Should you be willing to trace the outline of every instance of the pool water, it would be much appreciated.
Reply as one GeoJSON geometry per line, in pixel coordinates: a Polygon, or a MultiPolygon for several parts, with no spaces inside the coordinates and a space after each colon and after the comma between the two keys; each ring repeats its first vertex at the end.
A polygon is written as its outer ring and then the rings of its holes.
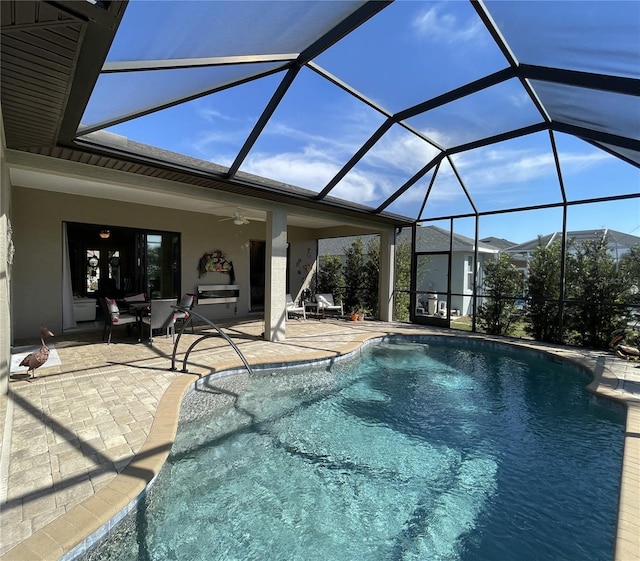
{"type": "MultiPolygon", "coordinates": [[[[402,339],[368,346],[360,358],[322,367],[270,371],[254,375],[246,391],[223,413],[182,422],[171,456],[144,502],[120,531],[86,559],[135,560],[262,560],[383,561],[387,560],[470,561],[611,560],[613,551],[624,429],[624,410],[595,405],[585,389],[589,376],[572,366],[559,364],[529,352],[447,343],[410,342],[402,339]]],[[[191,393],[184,405],[187,410],[203,398],[203,390],[191,393]]]]}

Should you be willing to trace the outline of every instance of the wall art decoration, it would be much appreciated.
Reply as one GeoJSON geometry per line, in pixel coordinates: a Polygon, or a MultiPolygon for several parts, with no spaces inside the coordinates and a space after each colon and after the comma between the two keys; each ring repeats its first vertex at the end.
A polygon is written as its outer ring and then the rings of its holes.
{"type": "Polygon", "coordinates": [[[206,273],[210,272],[225,273],[229,275],[231,284],[235,284],[235,275],[232,262],[227,257],[225,253],[220,250],[216,250],[209,253],[205,253],[199,261],[198,266],[199,278],[202,278],[206,273]]]}

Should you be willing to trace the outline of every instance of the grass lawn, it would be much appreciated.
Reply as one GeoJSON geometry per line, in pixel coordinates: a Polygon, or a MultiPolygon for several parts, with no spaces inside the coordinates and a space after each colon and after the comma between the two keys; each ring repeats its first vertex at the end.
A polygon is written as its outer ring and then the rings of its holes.
{"type": "MultiPolygon", "coordinates": [[[[452,329],[457,329],[467,331],[471,331],[472,327],[472,320],[471,316],[461,316],[463,317],[452,316],[450,325],[452,329]]],[[[524,319],[519,319],[514,326],[509,336],[526,339],[531,339],[531,336],[526,333],[525,328],[525,323],[524,319]]]]}

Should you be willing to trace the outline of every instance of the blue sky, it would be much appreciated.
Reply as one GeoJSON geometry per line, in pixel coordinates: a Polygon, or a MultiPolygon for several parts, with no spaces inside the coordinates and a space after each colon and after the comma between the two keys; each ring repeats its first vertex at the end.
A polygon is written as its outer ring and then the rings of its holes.
{"type": "MultiPolygon", "coordinates": [[[[317,58],[314,62],[392,114],[508,66],[468,1],[432,2],[398,0],[317,58]]],[[[189,53],[204,56],[271,53],[264,45],[277,45],[278,52],[294,52],[301,30],[282,33],[283,23],[306,17],[312,26],[323,12],[323,2],[275,2],[266,17],[258,11],[265,2],[162,2],[132,1],[108,60],[183,58],[189,53]],[[199,29],[187,29],[192,17],[178,20],[192,9],[199,29]]],[[[386,117],[304,67],[240,169],[315,191],[320,191],[386,117]]],[[[109,128],[131,139],[223,165],[230,165],[284,74],[278,73],[109,128]]],[[[559,202],[560,190],[547,131],[453,156],[453,161],[479,211],[559,202]]],[[[442,146],[451,147],[540,121],[539,115],[518,81],[513,80],[407,120],[407,124],[442,146]]],[[[271,65],[262,63],[240,67],[184,69],[108,75],[102,79],[83,121],[87,124],[108,119],[118,111],[133,112],[226,82],[271,65]]],[[[437,149],[395,124],[373,149],[338,183],[331,195],[376,207],[435,155],[437,149]]],[[[568,200],[640,192],[640,171],[579,139],[558,133],[556,140],[568,200]]],[[[640,236],[640,199],[569,209],[569,229],[610,228],[640,236]]],[[[491,235],[521,242],[561,228],[561,211],[556,209],[524,215],[500,215],[482,220],[480,237],[491,235]]],[[[471,209],[450,165],[441,166],[423,218],[463,212],[471,209]]],[[[550,43],[570,70],[602,71],[587,56],[593,36],[571,36],[572,29],[558,27],[550,43]],[[571,48],[562,50],[566,35],[570,36],[571,48]]],[[[398,214],[416,217],[431,177],[429,173],[387,209],[398,214]]],[[[512,34],[523,56],[537,56],[548,65],[555,61],[552,48],[531,49],[521,29],[505,27],[505,33],[512,34]]],[[[612,29],[621,48],[638,55],[639,47],[625,45],[640,27],[634,22],[612,29]]],[[[559,15],[530,9],[526,28],[535,41],[540,17],[547,26],[558,21],[559,15]]],[[[598,11],[599,2],[592,2],[593,12],[583,23],[587,29],[611,11],[611,3],[598,11]]],[[[640,13],[635,1],[616,4],[632,18],[640,13]]],[[[457,220],[456,231],[473,236],[471,220],[457,220]]],[[[509,9],[508,3],[486,3],[496,10],[496,20],[509,9]]],[[[585,101],[597,115],[598,97],[585,101]]],[[[547,2],[570,11],[572,3],[547,2]]],[[[631,100],[630,110],[639,112],[637,98],[631,100]]],[[[637,69],[638,57],[630,65],[637,69]]]]}

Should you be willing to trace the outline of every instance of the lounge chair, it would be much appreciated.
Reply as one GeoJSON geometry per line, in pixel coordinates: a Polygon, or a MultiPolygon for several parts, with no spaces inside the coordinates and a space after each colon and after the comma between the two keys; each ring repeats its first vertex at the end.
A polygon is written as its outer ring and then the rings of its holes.
{"type": "Polygon", "coordinates": [[[305,305],[297,306],[293,300],[291,294],[286,294],[286,304],[287,318],[289,318],[289,314],[302,314],[304,320],[306,318],[306,314],[305,305]]]}
{"type": "Polygon", "coordinates": [[[341,301],[338,305],[334,301],[333,295],[325,293],[326,294],[316,294],[315,299],[318,305],[318,312],[322,312],[323,317],[325,316],[327,311],[332,312],[339,312],[342,317],[344,314],[343,305],[341,301]]]}

